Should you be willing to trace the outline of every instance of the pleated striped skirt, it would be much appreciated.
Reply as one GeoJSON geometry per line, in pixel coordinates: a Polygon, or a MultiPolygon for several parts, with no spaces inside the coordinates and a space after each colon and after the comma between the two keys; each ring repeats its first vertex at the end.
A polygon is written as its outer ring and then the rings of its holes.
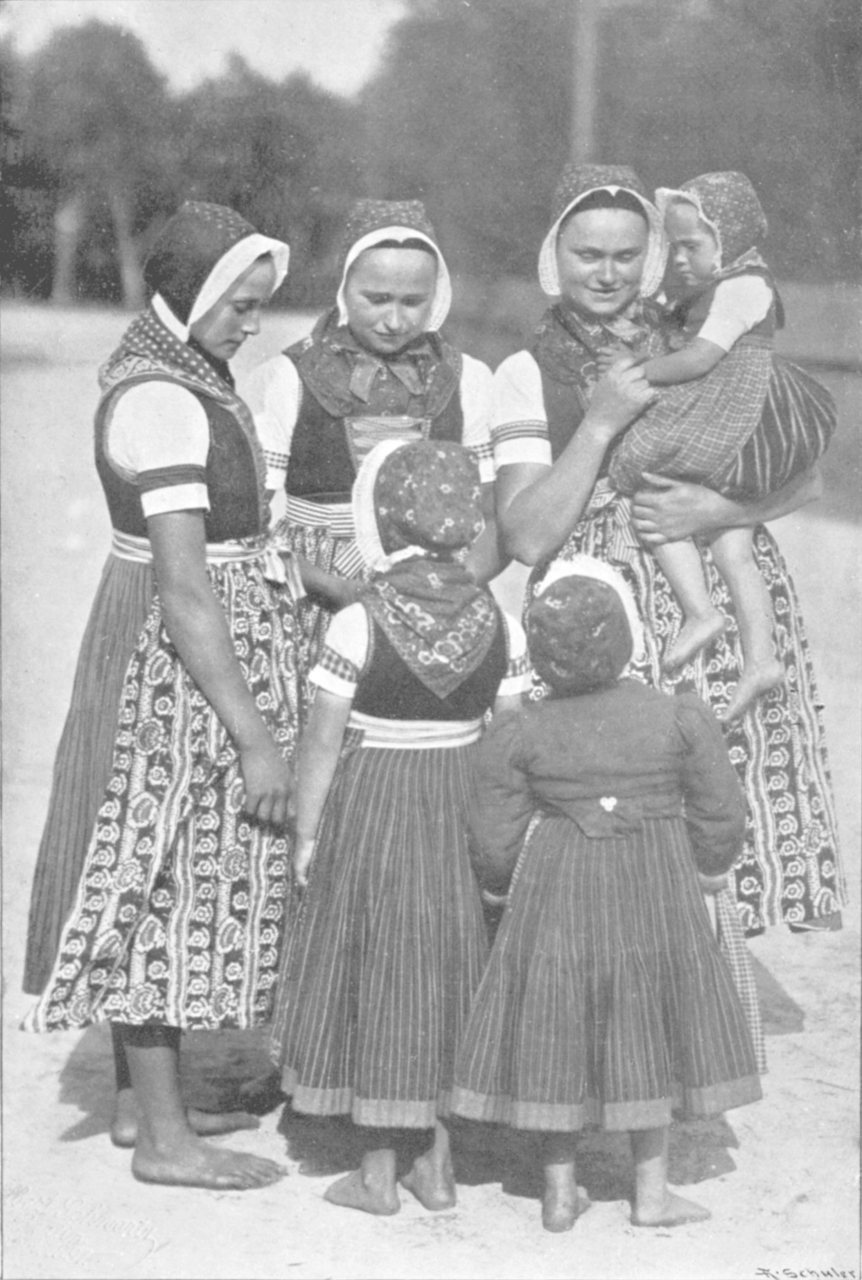
{"type": "Polygon", "coordinates": [[[417,750],[361,748],[356,736],[343,752],[324,812],[303,906],[285,955],[272,1038],[272,1057],[283,1066],[283,1085],[299,1111],[322,1115],[347,1114],[358,1124],[385,1127],[429,1127],[448,1107],[455,1055],[486,957],[487,945],[480,899],[468,858],[466,815],[472,789],[472,746],[417,750]]]}
{"type": "Polygon", "coordinates": [[[674,1111],[689,1116],[714,1115],[762,1096],[751,1037],[731,976],[713,936],[682,819],[653,819],[633,838],[589,839],[565,816],[545,816],[534,829],[516,871],[508,905],[472,1011],[457,1060],[451,1108],[461,1116],[535,1130],[575,1131],[591,1124],[614,1130],[655,1128],[669,1123],[674,1111]]]}
{"type": "Polygon", "coordinates": [[[24,992],[39,995],[48,981],[55,958],[62,928],[74,902],[96,816],[111,774],[118,713],[126,669],[145,621],[153,595],[152,565],[108,556],[80,648],[69,709],[55,759],[49,807],[36,862],[31,898],[25,962],[24,992]]]}

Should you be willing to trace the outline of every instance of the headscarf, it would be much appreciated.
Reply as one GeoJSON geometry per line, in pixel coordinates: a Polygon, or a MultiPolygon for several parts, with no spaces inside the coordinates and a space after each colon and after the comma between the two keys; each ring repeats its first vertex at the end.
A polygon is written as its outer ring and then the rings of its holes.
{"type": "Polygon", "coordinates": [[[632,594],[621,575],[610,565],[586,555],[577,555],[570,561],[558,561],[553,564],[538,587],[527,614],[528,649],[537,674],[556,692],[566,697],[588,692],[614,684],[630,662],[642,659],[644,646],[643,629],[632,594]]]}
{"type": "Polygon", "coordinates": [[[417,200],[395,201],[364,199],[354,203],[349,212],[345,227],[340,254],[341,277],[336,297],[339,324],[346,325],[348,320],[344,294],[349,270],[361,253],[385,241],[419,240],[429,247],[437,260],[437,279],[435,293],[427,325],[428,331],[438,331],[448,315],[452,299],[451,279],[447,265],[437,242],[435,231],[427,216],[423,203],[417,200]]]}
{"type": "Polygon", "coordinates": [[[162,298],[185,330],[183,341],[187,340],[189,330],[221,297],[226,291],[259,257],[268,254],[272,256],[276,272],[276,289],[287,275],[290,248],[284,242],[259,234],[254,227],[233,209],[218,204],[196,201],[186,201],[164,227],[147,259],[144,269],[145,281],[154,294],[162,298]]]}
{"type": "Polygon", "coordinates": [[[191,325],[204,315],[261,255],[271,254],[276,268],[276,288],[286,276],[289,254],[288,245],[260,234],[234,210],[221,205],[189,201],[184,203],[162,230],[144,267],[145,280],[154,292],[150,305],[128,328],[119,346],[100,371],[100,384],[105,394],[131,377],[164,376],[233,406],[238,403],[228,365],[209,356],[190,336],[191,325]]]}
{"type": "Polygon", "coordinates": [[[680,189],[659,188],[656,192],[656,203],[663,220],[669,204],[677,200],[685,200],[694,207],[698,215],[715,237],[718,246],[720,266],[725,269],[730,268],[745,254],[747,261],[751,252],[756,250],[769,231],[766,216],[751,181],[739,171],[721,171],[704,174],[683,183],[680,189]]]}
{"type": "Polygon", "coordinates": [[[484,526],[478,465],[468,450],[455,443],[424,441],[408,442],[386,441],[375,446],[363,461],[353,488],[353,511],[358,546],[373,576],[362,602],[412,672],[439,698],[445,698],[477,670],[489,652],[499,625],[499,613],[488,590],[479,587],[453,554],[471,545],[484,526]]]}
{"type": "Polygon", "coordinates": [[[461,355],[437,332],[448,314],[452,296],[450,274],[421,201],[390,201],[365,199],[355,202],[348,215],[339,258],[341,274],[335,308],[319,320],[310,336],[288,349],[306,386],[326,411],[336,417],[388,415],[435,419],[446,407],[459,386],[462,364],[461,355]],[[349,269],[364,250],[392,240],[402,243],[412,239],[427,244],[436,257],[438,270],[435,293],[426,330],[403,349],[390,355],[369,351],[355,339],[349,327],[345,299],[345,288],[349,269]]]}
{"type": "Polygon", "coordinates": [[[571,164],[564,169],[555,191],[552,206],[552,225],[543,242],[539,256],[539,281],[544,292],[550,296],[560,295],[560,287],[556,255],[558,234],[562,221],[588,196],[599,191],[607,191],[613,194],[623,191],[632,196],[643,210],[649,230],[648,241],[640,287],[641,297],[650,296],[657,291],[663,278],[667,248],[662,217],[647,197],[645,189],[634,171],[627,166],[587,164],[571,164]]]}

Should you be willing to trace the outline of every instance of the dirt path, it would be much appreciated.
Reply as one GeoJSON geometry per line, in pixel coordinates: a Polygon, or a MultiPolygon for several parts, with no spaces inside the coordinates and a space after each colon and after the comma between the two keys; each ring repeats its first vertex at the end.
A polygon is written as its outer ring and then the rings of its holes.
{"type": "MultiPolygon", "coordinates": [[[[112,1084],[109,1046],[103,1029],[32,1037],[16,1029],[31,1001],[20,994],[21,955],[30,878],[76,652],[108,537],[88,453],[94,369],[124,320],[91,312],[49,317],[28,307],[6,314],[4,329],[8,370],[4,385],[4,900],[5,992],[4,1017],[3,1274],[13,1280],[42,1277],[495,1277],[663,1278],[858,1275],[859,703],[860,536],[835,507],[788,518],[775,527],[797,579],[821,674],[852,901],[842,933],[796,936],[777,928],[754,942],[768,1014],[769,1069],[763,1102],[712,1123],[675,1128],[671,1176],[714,1211],[711,1223],[672,1231],[639,1231],[628,1223],[629,1162],[623,1141],[591,1136],[583,1145],[580,1174],[595,1203],[571,1234],[554,1238],[540,1229],[532,1154],[494,1130],[464,1125],[458,1135],[459,1204],[455,1210],[432,1216],[407,1197],[398,1217],[379,1221],[332,1207],[321,1198],[327,1184],[351,1159],[342,1128],[272,1113],[253,1134],[223,1140],[287,1162],[291,1175],[276,1187],[247,1194],[171,1190],[138,1184],[128,1175],[129,1155],[111,1147],[107,1134],[112,1084]]],[[[190,1036],[185,1066],[189,1088],[202,1103],[212,1102],[217,1087],[258,1069],[266,1061],[254,1035],[190,1036]]],[[[290,335],[281,316],[265,338],[272,349],[290,335]]],[[[858,421],[859,382],[844,387],[845,403],[858,421]]],[[[508,575],[506,591],[517,590],[517,574],[508,575]]]]}

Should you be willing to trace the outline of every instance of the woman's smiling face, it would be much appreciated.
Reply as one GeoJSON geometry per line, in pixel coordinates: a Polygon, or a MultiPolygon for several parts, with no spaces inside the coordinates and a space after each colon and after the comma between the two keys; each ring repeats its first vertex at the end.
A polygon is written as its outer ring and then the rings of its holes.
{"type": "Polygon", "coordinates": [[[628,209],[592,208],[572,214],[563,224],[557,239],[556,256],[561,295],[575,310],[588,317],[600,320],[610,318],[622,311],[638,296],[648,243],[648,227],[644,217],[628,209]]]}

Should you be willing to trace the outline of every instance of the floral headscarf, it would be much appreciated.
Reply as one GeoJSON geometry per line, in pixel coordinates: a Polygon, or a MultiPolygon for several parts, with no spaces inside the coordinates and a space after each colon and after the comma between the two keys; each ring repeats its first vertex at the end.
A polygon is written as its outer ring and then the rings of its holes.
{"type": "Polygon", "coordinates": [[[463,446],[446,442],[419,441],[407,443],[387,441],[375,446],[362,464],[353,488],[353,509],[358,545],[373,575],[362,602],[412,672],[442,700],[474,673],[488,654],[500,624],[499,613],[489,592],[479,586],[453,557],[455,552],[471,545],[483,527],[479,473],[474,457],[463,446]]]}
{"type": "Polygon", "coordinates": [[[626,166],[587,164],[571,164],[564,169],[555,191],[552,206],[552,225],[543,242],[539,256],[539,281],[544,292],[550,296],[560,295],[560,288],[556,255],[558,233],[562,222],[577,205],[594,192],[606,190],[612,194],[623,191],[634,197],[642,208],[649,228],[648,244],[640,286],[641,296],[648,297],[657,291],[663,278],[667,248],[662,217],[646,196],[645,188],[633,170],[626,166]]]}
{"type": "Polygon", "coordinates": [[[554,563],[539,586],[528,611],[527,624],[528,647],[534,667],[542,680],[561,695],[576,695],[608,686],[617,680],[631,661],[641,659],[643,652],[643,629],[632,594],[622,577],[612,566],[586,555],[577,555],[571,561],[554,563]]]}
{"type": "Polygon", "coordinates": [[[363,199],[352,206],[346,223],[341,252],[341,277],[336,299],[339,324],[347,324],[347,313],[344,294],[349,269],[362,252],[384,241],[420,240],[431,249],[436,258],[438,267],[436,288],[427,326],[428,331],[438,331],[448,315],[452,299],[451,280],[447,265],[437,242],[435,232],[422,203],[416,200],[398,201],[363,199]]]}
{"type": "Polygon", "coordinates": [[[669,204],[682,199],[691,204],[715,237],[718,245],[720,266],[727,269],[743,256],[755,252],[769,231],[766,216],[751,182],[743,173],[735,171],[722,171],[704,174],[683,183],[679,189],[659,188],[656,192],[656,202],[663,219],[669,204]]]}

